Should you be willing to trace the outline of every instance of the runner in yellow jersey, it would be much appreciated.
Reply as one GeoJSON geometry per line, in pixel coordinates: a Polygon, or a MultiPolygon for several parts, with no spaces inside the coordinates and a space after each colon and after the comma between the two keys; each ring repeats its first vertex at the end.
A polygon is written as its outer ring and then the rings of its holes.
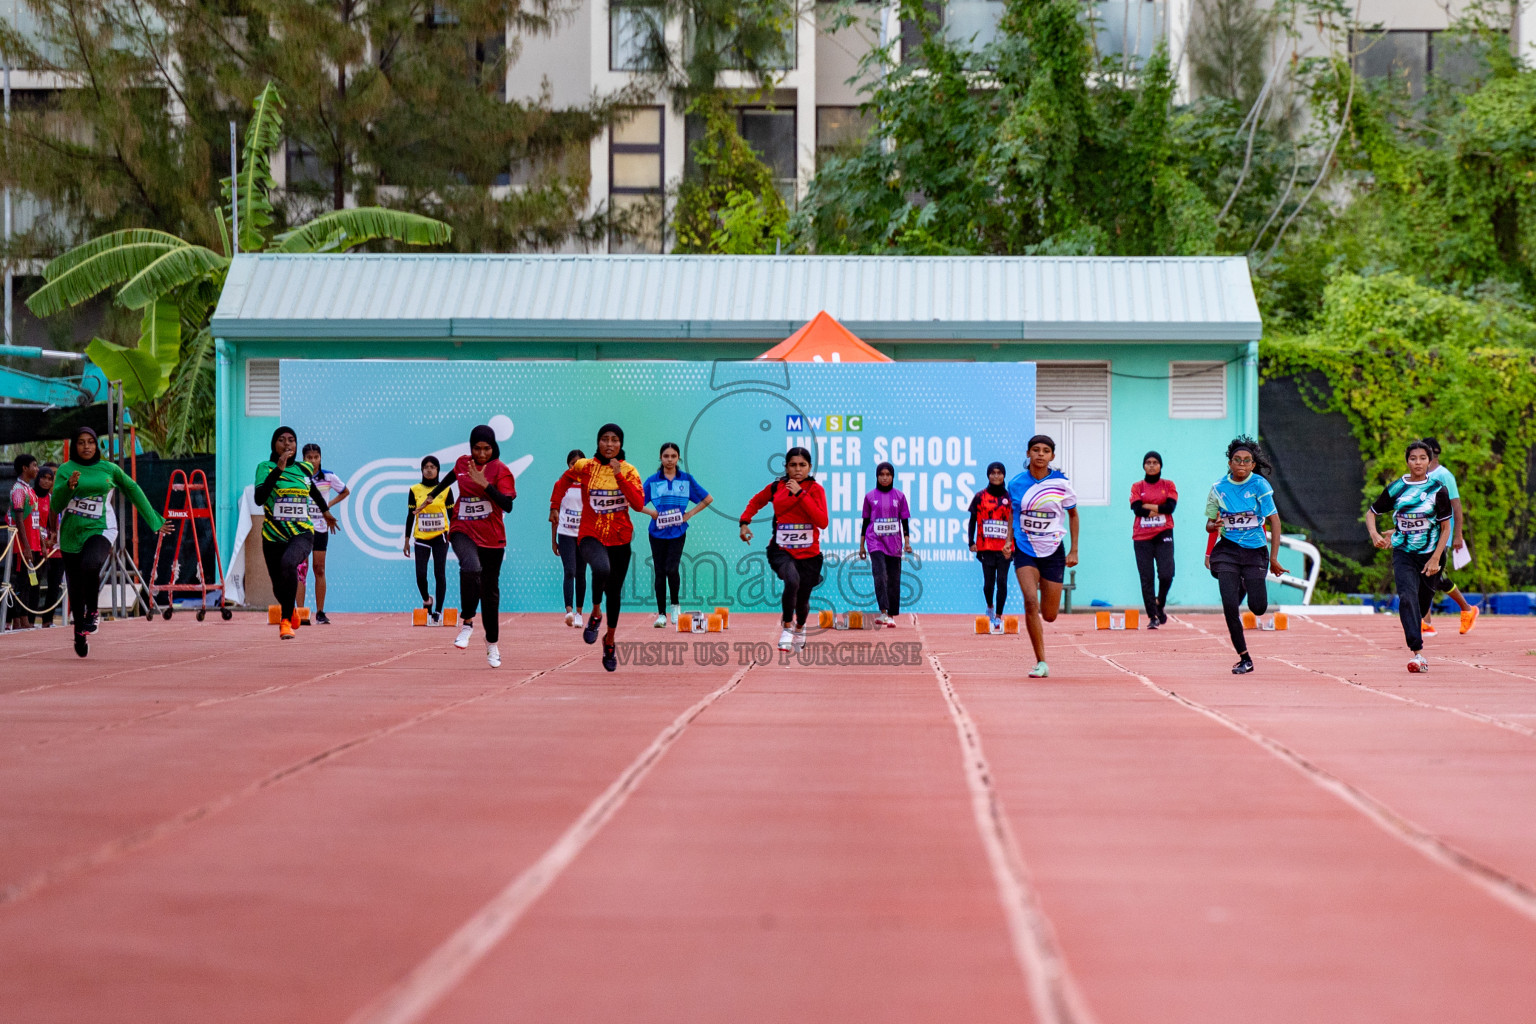
{"type": "Polygon", "coordinates": [[[439,481],[440,463],[436,457],[427,454],[421,461],[422,481],[409,489],[404,554],[410,558],[414,542],[416,578],[423,605],[428,611],[432,625],[440,624],[446,594],[446,560],[448,549],[449,504],[453,500],[448,489],[431,495],[439,481]],[[435,607],[428,590],[427,569],[429,560],[433,563],[436,592],[435,607]]]}

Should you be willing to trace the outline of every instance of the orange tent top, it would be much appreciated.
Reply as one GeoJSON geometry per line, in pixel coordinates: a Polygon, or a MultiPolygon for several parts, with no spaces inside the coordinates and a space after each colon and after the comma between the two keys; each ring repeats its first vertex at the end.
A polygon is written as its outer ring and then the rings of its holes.
{"type": "Polygon", "coordinates": [[[859,338],[826,312],[822,312],[784,341],[758,356],[759,360],[810,362],[888,362],[892,360],[859,338]]]}

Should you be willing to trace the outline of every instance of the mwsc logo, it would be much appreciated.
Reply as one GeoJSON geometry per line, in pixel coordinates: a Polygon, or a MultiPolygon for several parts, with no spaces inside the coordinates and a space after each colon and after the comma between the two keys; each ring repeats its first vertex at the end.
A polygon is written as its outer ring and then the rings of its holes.
{"type": "Polygon", "coordinates": [[[786,432],[804,432],[808,426],[811,431],[842,432],[862,432],[862,414],[830,414],[825,416],[786,415],[786,432]]]}

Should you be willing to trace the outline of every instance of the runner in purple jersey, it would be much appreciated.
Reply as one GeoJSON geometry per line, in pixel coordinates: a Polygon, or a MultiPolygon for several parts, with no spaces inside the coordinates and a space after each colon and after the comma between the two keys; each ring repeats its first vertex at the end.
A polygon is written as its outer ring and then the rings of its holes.
{"type": "Polygon", "coordinates": [[[900,605],[902,561],[903,552],[911,554],[909,527],[910,512],[906,495],[894,486],[894,466],[887,461],[877,465],[876,488],[864,495],[859,556],[870,560],[876,599],[880,614],[876,624],[888,628],[895,628],[900,605]]]}

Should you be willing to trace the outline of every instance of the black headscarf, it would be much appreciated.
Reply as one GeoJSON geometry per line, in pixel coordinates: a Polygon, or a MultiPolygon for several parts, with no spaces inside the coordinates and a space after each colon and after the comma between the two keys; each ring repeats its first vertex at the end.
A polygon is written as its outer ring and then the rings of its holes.
{"type": "MultiPolygon", "coordinates": [[[[620,449],[616,457],[621,461],[626,461],[626,456],[623,448],[624,436],[624,431],[620,426],[614,423],[606,423],[597,430],[597,439],[599,442],[603,434],[610,432],[616,434],[620,442],[620,449]]],[[[595,452],[594,457],[601,459],[600,453],[595,452]]]]}
{"type": "Polygon", "coordinates": [[[884,492],[888,492],[894,489],[894,466],[889,462],[880,462],[876,468],[876,486],[879,491],[884,492]],[[892,477],[892,484],[884,487],[879,484],[879,476],[882,471],[887,471],[891,473],[892,477]]]}
{"type": "MultiPolygon", "coordinates": [[[[294,436],[296,443],[296,433],[291,427],[285,426],[280,426],[274,430],[269,443],[269,454],[270,460],[275,462],[279,459],[276,450],[276,441],[284,433],[294,436]]],[[[291,465],[299,461],[299,453],[296,449],[293,457],[295,461],[291,465]]]]}
{"type": "Polygon", "coordinates": [[[482,424],[474,427],[471,432],[469,441],[472,455],[473,446],[477,443],[483,441],[488,443],[492,450],[492,460],[499,460],[500,454],[499,445],[494,432],[490,426],[482,424]]]}
{"type": "Polygon", "coordinates": [[[1161,470],[1163,463],[1161,455],[1156,451],[1149,451],[1143,456],[1144,476],[1144,481],[1149,484],[1159,482],[1161,475],[1161,470]],[[1145,462],[1149,459],[1156,459],[1159,464],[1159,472],[1156,474],[1145,474],[1145,462]]]}
{"type": "Polygon", "coordinates": [[[427,464],[431,464],[439,470],[439,478],[440,480],[441,468],[440,462],[434,455],[426,455],[421,461],[421,469],[423,473],[422,485],[427,486],[434,486],[438,481],[427,481],[425,477],[424,470],[427,464]]]}
{"type": "Polygon", "coordinates": [[[81,458],[78,454],[76,445],[71,446],[71,461],[80,466],[92,466],[99,462],[101,457],[100,443],[97,433],[89,426],[80,426],[72,436],[72,440],[77,440],[80,436],[89,435],[93,441],[97,441],[97,447],[95,455],[89,459],[81,458]]]}
{"type": "Polygon", "coordinates": [[[38,477],[34,481],[34,490],[40,495],[46,496],[50,494],[56,481],[57,471],[57,466],[50,462],[43,464],[40,468],[38,477]],[[47,487],[40,486],[45,477],[51,478],[47,487]]]}
{"type": "Polygon", "coordinates": [[[1007,493],[1007,473],[1006,466],[1001,461],[995,461],[988,464],[987,469],[987,482],[986,492],[995,497],[1001,497],[1007,493]],[[990,475],[994,468],[1004,474],[1004,484],[991,484],[990,475]]]}

